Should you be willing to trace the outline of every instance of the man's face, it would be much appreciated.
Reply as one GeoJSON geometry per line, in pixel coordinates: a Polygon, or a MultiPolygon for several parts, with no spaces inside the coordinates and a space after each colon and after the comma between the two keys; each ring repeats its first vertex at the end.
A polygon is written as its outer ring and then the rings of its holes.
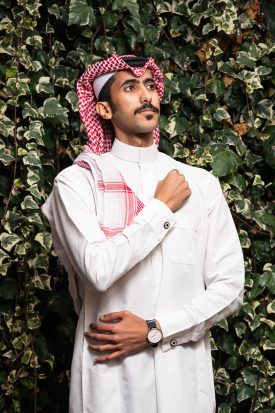
{"type": "Polygon", "coordinates": [[[160,114],[160,103],[159,98],[152,75],[151,70],[147,69],[141,77],[136,77],[130,70],[120,71],[116,73],[114,82],[111,86],[111,93],[113,108],[111,118],[116,134],[118,138],[122,135],[134,135],[138,136],[150,133],[154,130],[158,123],[160,114]]]}

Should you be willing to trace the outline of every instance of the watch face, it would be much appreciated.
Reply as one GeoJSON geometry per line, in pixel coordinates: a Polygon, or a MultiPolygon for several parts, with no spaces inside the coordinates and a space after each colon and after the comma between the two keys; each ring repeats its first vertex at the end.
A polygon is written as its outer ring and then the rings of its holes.
{"type": "Polygon", "coordinates": [[[159,343],[159,342],[161,339],[162,338],[161,331],[156,328],[153,328],[149,330],[148,335],[148,341],[153,344],[159,343]]]}

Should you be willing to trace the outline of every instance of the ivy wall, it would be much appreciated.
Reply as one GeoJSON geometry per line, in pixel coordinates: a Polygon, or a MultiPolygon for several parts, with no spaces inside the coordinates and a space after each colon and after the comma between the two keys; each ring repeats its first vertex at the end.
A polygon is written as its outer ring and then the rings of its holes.
{"type": "Polygon", "coordinates": [[[56,259],[47,222],[41,214],[40,208],[50,192],[55,175],[62,169],[71,164],[85,140],[85,132],[79,118],[75,89],[76,81],[87,65],[115,52],[120,54],[133,52],[139,55],[152,55],[164,70],[166,91],[162,106],[160,149],[181,161],[211,170],[220,179],[238,229],[245,257],[246,270],[245,303],[240,313],[212,329],[213,352],[218,413],[243,412],[271,413],[275,407],[272,385],[272,352],[274,345],[275,282],[272,261],[274,243],[271,237],[275,227],[272,198],[275,137],[275,124],[273,115],[275,72],[274,46],[275,18],[275,0],[196,0],[164,1],[156,0],[45,0],[0,0],[0,135],[0,214],[2,223],[0,241],[0,302],[1,324],[0,411],[5,412],[32,412],[63,413],[67,411],[69,373],[74,331],[76,320],[68,294],[66,274],[56,259]]]}

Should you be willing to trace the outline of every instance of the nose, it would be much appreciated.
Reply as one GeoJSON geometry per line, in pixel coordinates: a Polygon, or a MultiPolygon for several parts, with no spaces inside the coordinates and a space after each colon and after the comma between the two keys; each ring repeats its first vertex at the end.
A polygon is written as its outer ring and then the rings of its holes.
{"type": "Polygon", "coordinates": [[[141,92],[140,97],[141,103],[147,102],[151,102],[152,101],[152,97],[150,91],[151,90],[147,90],[149,89],[144,85],[141,89],[141,92]]]}

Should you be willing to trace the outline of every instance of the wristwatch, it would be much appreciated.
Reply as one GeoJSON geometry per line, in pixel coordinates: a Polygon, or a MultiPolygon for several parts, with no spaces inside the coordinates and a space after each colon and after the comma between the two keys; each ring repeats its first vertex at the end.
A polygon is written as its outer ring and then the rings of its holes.
{"type": "Polygon", "coordinates": [[[149,330],[147,335],[147,339],[151,346],[153,347],[157,347],[162,338],[162,333],[157,327],[155,320],[146,320],[149,330]]]}

